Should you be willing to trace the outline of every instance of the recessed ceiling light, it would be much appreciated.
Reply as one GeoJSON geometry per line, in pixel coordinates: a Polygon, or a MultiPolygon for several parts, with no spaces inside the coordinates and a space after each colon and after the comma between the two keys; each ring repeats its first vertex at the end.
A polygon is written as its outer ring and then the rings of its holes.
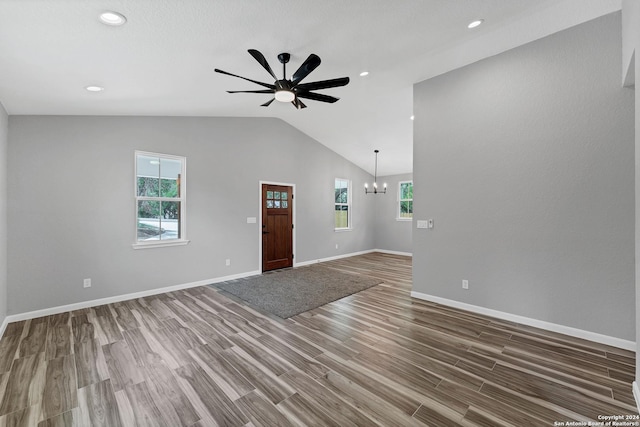
{"type": "Polygon", "coordinates": [[[99,18],[101,22],[107,25],[114,26],[120,26],[125,24],[127,20],[125,16],[119,13],[111,11],[107,11],[100,14],[99,18]]]}
{"type": "Polygon", "coordinates": [[[360,73],[360,77],[361,76],[363,77],[368,75],[369,73],[368,71],[364,71],[360,73]]]}
{"type": "Polygon", "coordinates": [[[482,24],[484,21],[484,19],[481,19],[473,21],[467,25],[469,29],[475,28],[482,24]]]}
{"type": "Polygon", "coordinates": [[[86,86],[85,89],[90,92],[99,92],[104,91],[104,87],[93,85],[88,85],[90,86],[86,86]]]}

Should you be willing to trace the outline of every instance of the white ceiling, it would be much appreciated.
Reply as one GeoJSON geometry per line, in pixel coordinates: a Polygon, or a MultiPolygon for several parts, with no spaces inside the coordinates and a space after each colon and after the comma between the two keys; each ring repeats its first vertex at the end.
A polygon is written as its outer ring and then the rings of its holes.
{"type": "Polygon", "coordinates": [[[412,172],[412,84],[619,9],[622,0],[212,0],[0,0],[0,101],[10,115],[137,115],[279,117],[373,174],[375,148],[380,150],[378,175],[412,172]],[[271,96],[251,94],[228,94],[224,91],[263,89],[249,82],[213,72],[215,67],[256,80],[273,83],[266,71],[246,52],[252,47],[263,53],[278,76],[282,72],[276,55],[281,52],[291,52],[288,77],[311,52],[320,56],[323,62],[304,82],[347,76],[351,78],[349,86],[319,91],[342,99],[333,105],[307,100],[308,109],[296,110],[292,105],[275,102],[268,108],[258,106],[271,96]],[[123,27],[109,27],[98,22],[98,13],[107,10],[121,12],[129,20],[123,27]],[[106,87],[102,93],[88,93],[83,87],[94,84],[106,87]],[[467,23],[480,17],[486,22],[474,30],[467,29],[467,23]],[[358,77],[363,70],[371,72],[368,77],[358,77]]]}

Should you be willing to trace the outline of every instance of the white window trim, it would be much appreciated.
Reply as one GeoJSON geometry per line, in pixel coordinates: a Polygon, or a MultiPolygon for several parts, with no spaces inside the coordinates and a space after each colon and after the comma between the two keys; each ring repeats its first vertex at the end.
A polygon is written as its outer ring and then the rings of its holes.
{"type": "Polygon", "coordinates": [[[413,181],[411,180],[407,180],[405,181],[401,181],[398,183],[397,192],[397,201],[396,206],[397,204],[396,215],[396,221],[409,222],[413,221],[413,211],[412,213],[412,217],[410,218],[405,218],[401,217],[400,213],[401,209],[401,202],[404,200],[409,200],[413,202],[413,198],[411,199],[401,199],[401,188],[402,184],[411,183],[413,186],[413,181]]]}
{"type": "Polygon", "coordinates": [[[174,155],[136,150],[134,153],[134,183],[133,187],[134,197],[134,242],[132,245],[133,249],[145,249],[166,247],[187,245],[190,241],[186,237],[186,174],[186,157],[174,155]],[[182,167],[182,172],[180,176],[180,223],[181,239],[149,241],[137,241],[137,202],[139,198],[137,194],[137,160],[138,156],[158,157],[168,159],[181,161],[182,167]]]}
{"type": "MultiPolygon", "coordinates": [[[[348,206],[348,217],[347,219],[348,223],[348,227],[336,228],[335,225],[335,216],[334,219],[334,232],[347,232],[353,230],[352,215],[352,211],[353,207],[352,202],[352,183],[350,179],[336,177],[334,180],[334,195],[335,193],[335,181],[337,180],[346,181],[348,186],[347,185],[348,193],[348,197],[346,205],[348,206]]],[[[335,205],[336,205],[334,196],[334,213],[335,211],[335,205]]]]}

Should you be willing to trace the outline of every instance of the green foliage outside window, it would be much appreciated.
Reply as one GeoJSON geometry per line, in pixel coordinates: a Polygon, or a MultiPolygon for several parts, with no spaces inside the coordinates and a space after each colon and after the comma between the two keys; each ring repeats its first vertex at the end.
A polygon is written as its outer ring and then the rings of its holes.
{"type": "Polygon", "coordinates": [[[411,219],[413,216],[413,184],[410,180],[409,182],[400,182],[399,207],[399,218],[404,219],[411,219]]]}

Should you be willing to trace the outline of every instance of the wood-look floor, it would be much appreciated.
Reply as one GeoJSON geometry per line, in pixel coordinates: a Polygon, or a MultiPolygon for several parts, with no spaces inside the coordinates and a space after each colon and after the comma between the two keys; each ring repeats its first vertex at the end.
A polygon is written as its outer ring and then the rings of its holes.
{"type": "Polygon", "coordinates": [[[385,283],[287,320],[261,314],[213,288],[201,287],[9,324],[0,343],[0,426],[252,426],[396,426],[419,425],[442,426],[544,426],[571,420],[598,420],[598,416],[637,414],[631,390],[634,373],[635,353],[470,313],[410,298],[411,258],[376,253],[326,263],[333,268],[383,279],[385,283]]]}

